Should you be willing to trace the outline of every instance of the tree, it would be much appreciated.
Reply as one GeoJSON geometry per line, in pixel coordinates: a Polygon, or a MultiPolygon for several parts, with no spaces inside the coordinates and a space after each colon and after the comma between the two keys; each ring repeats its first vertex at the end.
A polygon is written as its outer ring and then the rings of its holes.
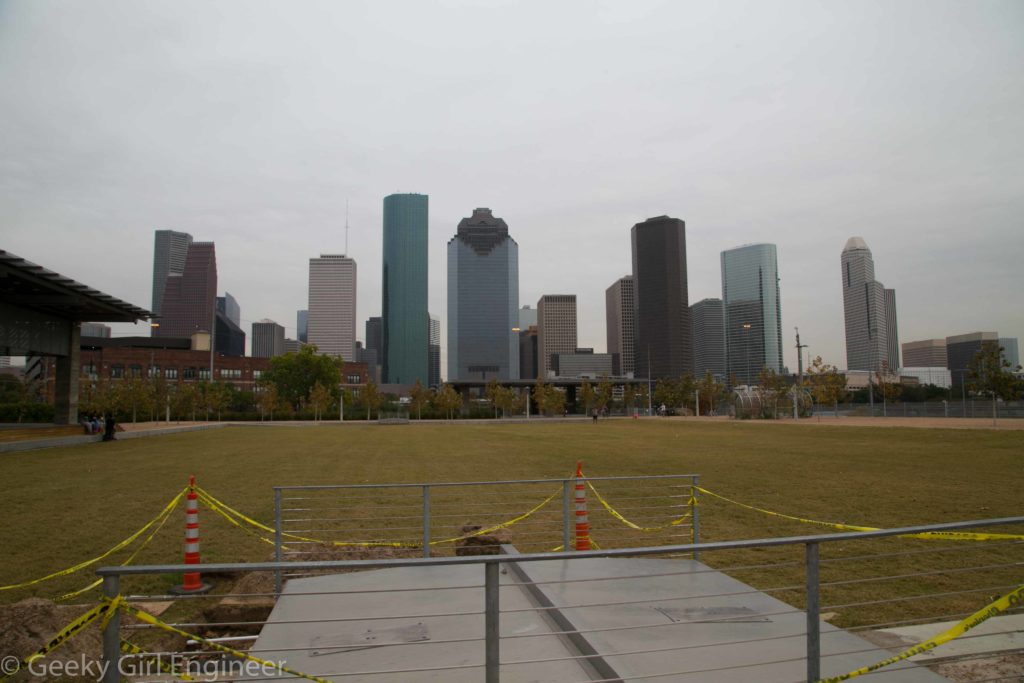
{"type": "Polygon", "coordinates": [[[426,405],[430,398],[430,390],[422,385],[418,378],[410,392],[410,404],[416,411],[417,419],[421,419],[421,408],[426,405]]]}
{"type": "Polygon", "coordinates": [[[627,415],[632,414],[636,403],[637,394],[636,389],[632,383],[624,385],[623,392],[623,404],[627,415]]]}
{"type": "Polygon", "coordinates": [[[603,412],[611,403],[613,395],[613,386],[607,376],[602,376],[599,382],[596,393],[596,406],[598,410],[603,412]]]}
{"type": "Polygon", "coordinates": [[[329,390],[319,382],[316,382],[312,388],[309,395],[309,404],[313,406],[314,412],[314,420],[319,422],[322,409],[327,407],[331,399],[331,394],[329,390]]]}
{"type": "Polygon", "coordinates": [[[725,394],[725,385],[716,381],[713,374],[708,370],[704,377],[697,383],[696,388],[699,393],[700,409],[700,413],[704,415],[714,414],[716,405],[721,401],[725,394]]]}
{"type": "Polygon", "coordinates": [[[695,410],[695,395],[696,383],[692,375],[688,373],[680,378],[677,383],[677,398],[679,405],[686,409],[695,410]]]}
{"type": "Polygon", "coordinates": [[[496,406],[501,409],[502,417],[505,417],[512,412],[516,404],[517,394],[511,387],[501,387],[496,398],[496,406]]]}
{"type": "Polygon", "coordinates": [[[271,422],[273,419],[273,414],[275,409],[278,405],[280,400],[276,385],[269,383],[261,387],[258,397],[258,404],[261,414],[261,419],[264,414],[269,414],[271,422]]]}
{"type": "Polygon", "coordinates": [[[261,379],[262,384],[274,384],[281,399],[297,410],[304,402],[308,403],[310,393],[314,386],[318,382],[331,392],[332,397],[337,395],[341,377],[338,359],[316,353],[316,345],[307,345],[302,347],[298,353],[288,353],[272,358],[270,370],[266,371],[261,379]]]}
{"type": "Polygon", "coordinates": [[[494,411],[494,417],[498,418],[498,397],[501,391],[501,386],[496,378],[492,378],[485,387],[485,397],[491,404],[494,411]]]}
{"type": "Polygon", "coordinates": [[[386,398],[380,392],[376,384],[372,380],[367,382],[360,394],[360,401],[367,411],[367,420],[372,419],[372,414],[373,410],[378,410],[386,398]]]}
{"type": "Polygon", "coordinates": [[[992,399],[993,421],[997,419],[997,399],[1010,400],[1019,392],[1019,383],[1011,370],[1011,366],[1004,356],[1005,349],[993,343],[985,343],[982,347],[968,363],[968,387],[974,392],[991,395],[992,399]]]}
{"type": "Polygon", "coordinates": [[[457,414],[462,405],[462,396],[449,384],[445,382],[435,396],[435,404],[446,416],[448,420],[452,419],[454,414],[457,414]]]}
{"type": "Polygon", "coordinates": [[[180,423],[182,414],[191,415],[191,421],[195,421],[197,407],[200,401],[200,392],[198,387],[193,383],[183,383],[177,387],[172,397],[172,409],[180,423]]]}
{"type": "Polygon", "coordinates": [[[547,406],[549,386],[543,382],[542,378],[538,377],[535,383],[533,393],[533,400],[537,407],[538,414],[547,414],[548,407],[547,406]]]}
{"type": "Polygon", "coordinates": [[[817,356],[807,370],[808,379],[811,385],[812,394],[816,402],[820,405],[835,405],[835,414],[838,418],[838,400],[846,394],[846,377],[835,366],[824,363],[821,356],[817,356]]]}
{"type": "Polygon", "coordinates": [[[658,406],[665,405],[668,410],[673,411],[682,405],[682,394],[679,381],[673,378],[663,378],[656,381],[654,390],[653,399],[658,406]]]}
{"type": "Polygon", "coordinates": [[[761,389],[762,403],[762,417],[776,419],[778,418],[778,402],[780,397],[785,394],[787,388],[787,384],[784,377],[771,368],[765,366],[759,374],[758,382],[761,389]]]}
{"type": "MultiPolygon", "coordinates": [[[[28,392],[25,383],[19,378],[13,375],[4,374],[0,376],[0,403],[18,403],[28,400],[28,392]]],[[[86,383],[91,383],[90,379],[84,377],[80,379],[80,388],[86,383]]]]}
{"type": "Polygon", "coordinates": [[[153,399],[152,388],[148,381],[136,376],[130,376],[120,381],[116,386],[112,402],[106,406],[108,410],[113,410],[115,405],[126,411],[130,410],[132,424],[137,421],[138,411],[149,412],[153,399]]]}
{"type": "Polygon", "coordinates": [[[647,385],[643,384],[637,386],[636,391],[636,402],[641,408],[650,407],[649,398],[649,390],[647,385]]]}
{"type": "Polygon", "coordinates": [[[899,381],[898,376],[894,377],[891,373],[883,370],[875,372],[875,383],[883,400],[883,416],[885,413],[887,403],[899,399],[902,393],[902,385],[899,381]]]}
{"type": "Polygon", "coordinates": [[[231,392],[233,387],[222,381],[216,382],[205,382],[201,384],[202,394],[202,403],[207,413],[207,420],[209,420],[209,414],[214,411],[217,415],[217,420],[220,421],[222,410],[229,405],[231,398],[231,392]]]}
{"type": "Polygon", "coordinates": [[[584,410],[584,414],[589,415],[591,406],[595,400],[595,391],[593,387],[587,379],[584,379],[581,385],[580,392],[580,400],[583,404],[584,410]]]}

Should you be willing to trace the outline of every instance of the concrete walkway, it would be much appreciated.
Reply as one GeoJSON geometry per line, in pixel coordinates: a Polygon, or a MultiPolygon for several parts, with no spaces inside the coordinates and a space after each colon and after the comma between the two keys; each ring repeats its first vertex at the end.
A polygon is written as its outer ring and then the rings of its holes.
{"type": "MultiPolygon", "coordinates": [[[[145,425],[122,425],[126,430],[117,433],[116,440],[124,440],[145,437],[228,427],[228,423],[189,423],[181,424],[145,423],[145,425]]],[[[0,443],[0,454],[20,452],[101,442],[102,438],[101,434],[91,435],[82,434],[73,436],[33,439],[6,443],[0,443]]]]}

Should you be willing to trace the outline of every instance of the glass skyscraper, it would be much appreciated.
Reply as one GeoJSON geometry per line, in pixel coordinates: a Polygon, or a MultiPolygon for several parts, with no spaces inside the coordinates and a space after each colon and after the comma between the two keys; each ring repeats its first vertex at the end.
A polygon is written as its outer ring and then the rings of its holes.
{"type": "Polygon", "coordinates": [[[494,217],[490,209],[477,207],[471,216],[460,221],[456,235],[448,242],[448,379],[519,379],[519,312],[518,245],[508,234],[508,227],[503,219],[494,217]]]}
{"type": "Polygon", "coordinates": [[[772,244],[752,244],[721,252],[722,296],[725,319],[727,371],[741,385],[756,385],[762,369],[768,368],[780,374],[783,370],[781,324],[781,308],[776,246],[772,244]]]}
{"type": "Polygon", "coordinates": [[[428,196],[420,194],[393,194],[384,198],[383,229],[382,363],[383,382],[412,385],[418,378],[425,386],[429,381],[428,366],[428,196]]]}

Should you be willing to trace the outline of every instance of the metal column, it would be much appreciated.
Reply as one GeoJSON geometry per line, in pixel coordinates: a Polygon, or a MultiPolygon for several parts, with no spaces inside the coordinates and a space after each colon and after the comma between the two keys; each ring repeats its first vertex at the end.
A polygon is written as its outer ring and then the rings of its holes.
{"type": "Polygon", "coordinates": [[[428,558],[431,556],[430,547],[430,485],[423,485],[422,490],[422,536],[423,556],[428,558]]]}
{"type": "Polygon", "coordinates": [[[569,551],[571,548],[571,529],[573,528],[570,524],[571,484],[571,480],[567,479],[563,481],[563,532],[562,551],[569,551]]]}
{"type": "MultiPolygon", "coordinates": [[[[274,493],[275,537],[274,541],[275,549],[275,562],[279,563],[283,560],[282,547],[282,492],[280,488],[275,488],[274,493]]],[[[280,569],[275,569],[275,594],[280,595],[282,588],[282,573],[280,569]]]]}
{"type": "Polygon", "coordinates": [[[491,561],[485,564],[485,683],[499,683],[500,656],[499,601],[500,563],[491,561]]]}
{"type": "MultiPolygon", "coordinates": [[[[119,683],[121,679],[120,672],[120,611],[115,609],[113,613],[107,615],[107,621],[102,636],[102,653],[104,668],[101,683],[119,683]]],[[[109,600],[116,598],[120,591],[119,584],[119,576],[115,575],[103,576],[102,590],[105,597],[109,600]]]]}
{"type": "Polygon", "coordinates": [[[806,550],[805,554],[806,564],[806,635],[807,677],[808,683],[820,680],[820,607],[819,584],[819,545],[815,542],[806,543],[806,550]]]}

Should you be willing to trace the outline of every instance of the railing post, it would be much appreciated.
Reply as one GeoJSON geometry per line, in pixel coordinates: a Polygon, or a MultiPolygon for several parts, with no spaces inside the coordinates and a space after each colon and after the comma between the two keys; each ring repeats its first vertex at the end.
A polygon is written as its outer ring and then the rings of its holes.
{"type": "MultiPolygon", "coordinates": [[[[118,609],[112,613],[108,615],[108,619],[102,635],[102,654],[104,667],[102,678],[102,683],[120,683],[120,614],[118,609]]],[[[116,598],[120,591],[118,575],[103,576],[102,590],[105,597],[109,600],[116,598]]]]}
{"type": "MultiPolygon", "coordinates": [[[[281,563],[283,559],[282,546],[282,492],[280,488],[275,487],[274,492],[274,509],[275,531],[274,545],[275,547],[275,562],[281,563]]],[[[282,573],[280,568],[275,570],[275,594],[279,596],[282,590],[282,573]]]]}
{"type": "Polygon", "coordinates": [[[817,542],[808,542],[805,550],[806,566],[806,647],[807,679],[808,683],[812,683],[820,679],[820,612],[819,579],[819,546],[817,542]]]}
{"type": "Polygon", "coordinates": [[[500,566],[498,562],[485,562],[485,683],[499,683],[500,656],[499,603],[499,585],[500,577],[499,570],[500,566]]]}
{"type": "Polygon", "coordinates": [[[422,534],[423,556],[428,558],[431,556],[430,545],[430,485],[423,485],[422,490],[422,534]]]}
{"type": "MultiPolygon", "coordinates": [[[[695,474],[692,478],[691,495],[691,504],[690,502],[692,521],[692,542],[698,545],[700,541],[699,506],[698,495],[699,476],[695,474]]],[[[693,553],[694,560],[699,560],[699,551],[695,549],[693,553]]]]}
{"type": "Polygon", "coordinates": [[[566,552],[570,550],[571,537],[570,514],[571,492],[571,481],[566,478],[563,482],[563,535],[562,550],[566,552]]]}

